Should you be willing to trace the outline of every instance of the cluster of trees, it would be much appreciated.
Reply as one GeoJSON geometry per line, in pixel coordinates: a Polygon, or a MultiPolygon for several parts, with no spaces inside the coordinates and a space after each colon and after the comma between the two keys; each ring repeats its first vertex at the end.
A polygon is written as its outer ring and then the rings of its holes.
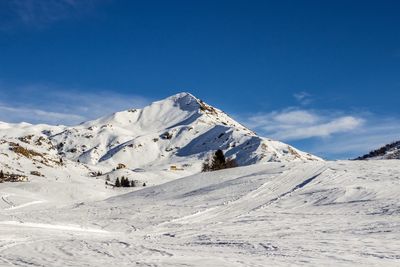
{"type": "MultiPolygon", "coordinates": [[[[118,178],[117,178],[114,185],[116,186],[114,187],[137,187],[139,182],[135,180],[130,180],[122,175],[121,180],[118,178]]],[[[143,183],[142,186],[146,186],[146,183],[143,183]]]]}
{"type": "Polygon", "coordinates": [[[236,159],[226,159],[224,154],[222,150],[220,150],[220,149],[216,151],[211,160],[207,160],[203,163],[202,170],[203,172],[214,171],[224,169],[237,167],[238,166],[235,160],[236,159]]]}
{"type": "MultiPolygon", "coordinates": [[[[370,158],[376,157],[383,156],[388,152],[395,149],[400,149],[400,141],[396,141],[396,142],[391,143],[384,146],[378,149],[372,151],[367,154],[357,158],[354,160],[364,160],[370,158]]],[[[396,155],[395,153],[392,157],[396,158],[396,155]]],[[[399,158],[400,156],[400,155],[397,155],[399,158]]]]}

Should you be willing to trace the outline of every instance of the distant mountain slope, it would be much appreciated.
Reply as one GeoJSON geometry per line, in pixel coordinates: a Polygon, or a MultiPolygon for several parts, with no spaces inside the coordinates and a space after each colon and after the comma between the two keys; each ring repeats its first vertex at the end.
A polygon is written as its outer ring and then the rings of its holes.
{"type": "Polygon", "coordinates": [[[378,159],[400,159],[400,141],[398,141],[386,145],[380,148],[360,157],[356,158],[356,160],[378,159]]]}
{"type": "Polygon", "coordinates": [[[182,176],[199,172],[203,161],[209,157],[218,149],[222,149],[227,157],[234,158],[240,166],[265,162],[318,161],[322,159],[298,150],[286,144],[261,137],[234,120],[222,111],[207,104],[188,93],[179,93],[163,100],[157,101],[142,109],[132,109],[123,111],[75,126],[60,126],[0,123],[0,169],[14,173],[31,176],[31,172],[36,170],[50,175],[49,170],[60,168],[72,168],[82,175],[99,170],[113,177],[113,173],[118,172],[117,165],[123,166],[126,171],[123,175],[130,176],[129,172],[139,168],[149,172],[165,172],[159,176],[169,176],[164,174],[173,165],[180,170],[185,170],[174,176],[182,176]]]}

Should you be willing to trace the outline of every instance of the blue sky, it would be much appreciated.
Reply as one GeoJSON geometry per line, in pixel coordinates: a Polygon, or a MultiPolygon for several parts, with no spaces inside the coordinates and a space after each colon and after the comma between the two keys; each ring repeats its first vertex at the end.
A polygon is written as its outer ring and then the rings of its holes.
{"type": "Polygon", "coordinates": [[[285,141],[299,148],[330,159],[355,157],[385,143],[400,139],[400,15],[400,2],[396,1],[225,1],[221,0],[207,1],[50,0],[10,0],[0,2],[0,120],[10,122],[20,121],[71,124],[130,107],[141,107],[152,101],[183,91],[187,91],[230,114],[262,135],[285,141]]]}

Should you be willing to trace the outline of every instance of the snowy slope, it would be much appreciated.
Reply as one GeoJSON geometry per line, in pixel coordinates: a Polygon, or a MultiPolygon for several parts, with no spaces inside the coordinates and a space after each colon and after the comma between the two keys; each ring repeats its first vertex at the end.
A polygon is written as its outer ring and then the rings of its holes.
{"type": "Polygon", "coordinates": [[[367,160],[372,159],[370,160],[389,159],[400,159],[400,141],[398,141],[386,145],[382,147],[367,154],[357,158],[356,160],[367,160]]]}
{"type": "Polygon", "coordinates": [[[93,180],[84,179],[81,184],[74,182],[70,184],[69,193],[75,188],[82,194],[69,197],[62,193],[59,198],[54,194],[55,188],[61,189],[62,181],[51,183],[40,180],[30,183],[0,183],[1,204],[0,209],[0,266],[229,266],[399,266],[400,258],[399,234],[400,230],[400,209],[398,193],[400,189],[400,168],[396,161],[374,161],[302,162],[260,164],[208,173],[203,173],[175,180],[164,184],[135,191],[100,188],[97,198],[85,199],[85,192],[92,192],[93,180]]]}
{"type": "Polygon", "coordinates": [[[112,180],[122,176],[137,180],[141,183],[157,184],[199,172],[203,161],[209,157],[218,149],[223,149],[227,157],[235,158],[240,166],[266,162],[319,161],[318,157],[302,152],[286,144],[261,137],[232,119],[222,111],[208,105],[188,93],[180,93],[152,104],[142,109],[132,109],[120,112],[72,127],[60,126],[0,123],[0,170],[25,176],[33,180],[32,170],[45,176],[54,178],[54,172],[65,173],[59,176],[67,177],[74,173],[87,177],[90,172],[103,172],[102,180],[108,177],[112,180]],[[179,171],[169,171],[174,164],[179,171]],[[126,168],[116,169],[119,164],[123,164],[126,168]],[[142,172],[135,172],[138,168],[142,172]],[[71,170],[71,174],[66,173],[71,170]]]}

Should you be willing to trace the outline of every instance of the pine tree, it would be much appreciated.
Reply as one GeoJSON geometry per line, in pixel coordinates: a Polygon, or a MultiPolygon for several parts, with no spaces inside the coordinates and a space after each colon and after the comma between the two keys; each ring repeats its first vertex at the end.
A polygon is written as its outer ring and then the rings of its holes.
{"type": "Polygon", "coordinates": [[[224,154],[222,150],[218,149],[215,153],[211,161],[211,163],[207,160],[203,163],[202,167],[202,171],[204,172],[211,171],[219,170],[223,169],[236,167],[238,166],[235,160],[233,159],[226,159],[224,154]]]}
{"type": "Polygon", "coordinates": [[[0,179],[4,179],[4,175],[3,170],[0,170],[0,179]]]}
{"type": "Polygon", "coordinates": [[[120,187],[121,185],[119,178],[117,177],[116,181],[115,182],[115,187],[120,187]]]}
{"type": "Polygon", "coordinates": [[[218,170],[225,169],[225,163],[226,161],[224,153],[221,149],[218,149],[215,153],[211,161],[211,170],[214,171],[218,170]]]}
{"type": "Polygon", "coordinates": [[[214,159],[214,160],[218,161],[222,163],[225,163],[226,159],[225,160],[225,156],[222,150],[220,149],[219,149],[215,152],[214,159]]]}
{"type": "Polygon", "coordinates": [[[226,160],[224,154],[222,150],[218,149],[215,153],[212,160],[211,165],[211,170],[217,170],[224,169],[225,167],[226,160]]]}
{"type": "Polygon", "coordinates": [[[122,176],[121,181],[121,186],[124,187],[131,187],[132,185],[131,186],[131,181],[127,178],[124,176],[122,176]]]}

